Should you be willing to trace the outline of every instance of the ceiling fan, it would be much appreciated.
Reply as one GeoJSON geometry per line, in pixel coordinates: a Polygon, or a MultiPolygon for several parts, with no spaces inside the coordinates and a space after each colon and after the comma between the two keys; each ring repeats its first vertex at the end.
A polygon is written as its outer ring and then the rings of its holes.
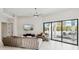
{"type": "Polygon", "coordinates": [[[38,17],[39,15],[38,10],[37,12],[37,8],[34,8],[35,12],[36,13],[32,16],[34,16],[38,17]]]}

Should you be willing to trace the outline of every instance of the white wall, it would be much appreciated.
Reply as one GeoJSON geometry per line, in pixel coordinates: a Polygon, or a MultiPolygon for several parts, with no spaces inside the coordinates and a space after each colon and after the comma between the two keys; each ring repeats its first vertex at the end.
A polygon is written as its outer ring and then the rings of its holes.
{"type": "Polygon", "coordinates": [[[43,22],[47,22],[61,20],[72,19],[79,18],[79,9],[69,9],[64,11],[58,12],[57,13],[44,17],[37,17],[39,18],[32,17],[20,17],[16,18],[19,19],[17,21],[17,25],[18,35],[20,35],[20,36],[24,34],[25,33],[29,33],[27,32],[32,33],[38,33],[43,31],[43,22]],[[24,23],[25,24],[33,24],[34,26],[34,30],[32,31],[24,31],[23,28],[24,23]]]}
{"type": "Polygon", "coordinates": [[[13,34],[14,36],[18,36],[18,31],[17,26],[18,28],[17,24],[18,26],[17,21],[18,23],[17,17],[14,17],[13,22],[13,34]]]}
{"type": "Polygon", "coordinates": [[[18,26],[17,27],[18,31],[18,35],[20,35],[20,36],[24,34],[25,33],[34,33],[35,34],[42,31],[43,27],[42,29],[42,18],[38,17],[40,18],[32,17],[18,17],[18,23],[17,21],[18,26]],[[33,31],[24,31],[23,26],[25,24],[32,24],[34,29],[33,31]]]}

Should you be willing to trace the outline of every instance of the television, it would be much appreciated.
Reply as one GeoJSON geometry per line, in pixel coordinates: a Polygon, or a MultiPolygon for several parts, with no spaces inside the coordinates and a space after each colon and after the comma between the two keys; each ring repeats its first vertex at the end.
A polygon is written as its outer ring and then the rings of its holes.
{"type": "Polygon", "coordinates": [[[24,24],[23,28],[24,26],[24,30],[28,31],[33,30],[33,25],[31,24],[24,24]]]}

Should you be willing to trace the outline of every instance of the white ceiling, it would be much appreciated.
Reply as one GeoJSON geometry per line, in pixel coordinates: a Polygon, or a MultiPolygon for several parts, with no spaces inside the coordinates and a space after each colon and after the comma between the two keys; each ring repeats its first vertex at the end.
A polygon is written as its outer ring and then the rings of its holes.
{"type": "MultiPolygon", "coordinates": [[[[5,12],[12,15],[19,16],[33,16],[35,13],[35,9],[33,8],[4,8],[4,12],[5,12]]],[[[37,10],[40,16],[44,16],[52,14],[66,9],[68,8],[37,8],[37,10]]]]}

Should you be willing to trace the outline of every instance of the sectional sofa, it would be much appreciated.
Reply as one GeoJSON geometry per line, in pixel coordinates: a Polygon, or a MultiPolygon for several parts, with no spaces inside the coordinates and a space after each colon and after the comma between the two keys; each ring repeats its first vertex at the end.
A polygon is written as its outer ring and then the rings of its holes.
{"type": "Polygon", "coordinates": [[[41,38],[29,37],[16,37],[11,36],[3,38],[2,43],[3,41],[4,46],[13,47],[21,48],[26,49],[33,49],[31,50],[37,49],[35,50],[39,49],[42,43],[42,39],[41,38]]]}

